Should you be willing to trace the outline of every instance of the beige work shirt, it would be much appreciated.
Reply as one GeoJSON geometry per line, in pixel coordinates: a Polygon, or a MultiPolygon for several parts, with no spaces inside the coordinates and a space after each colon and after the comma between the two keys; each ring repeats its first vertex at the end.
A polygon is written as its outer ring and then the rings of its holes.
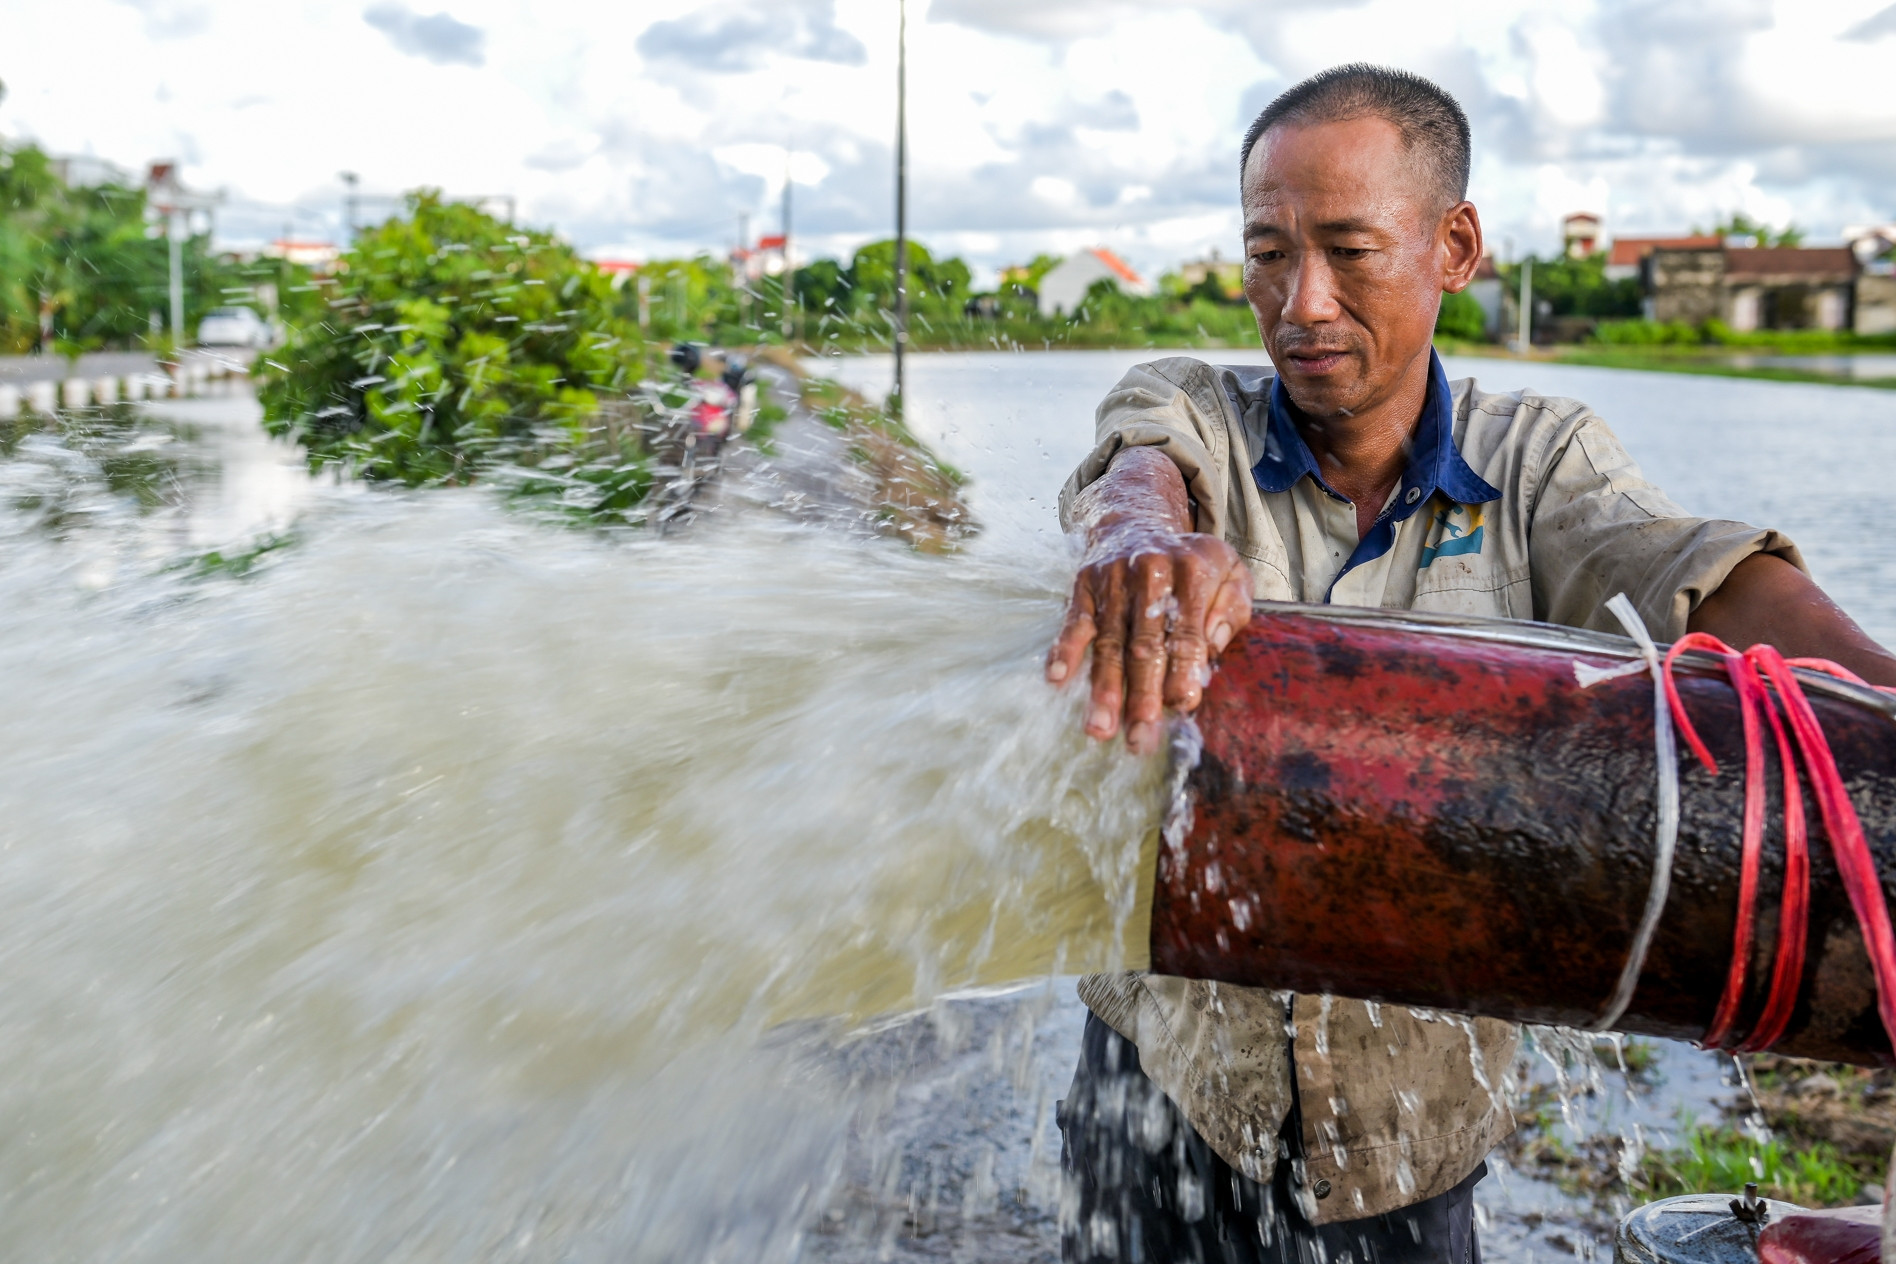
{"type": "MultiPolygon", "coordinates": [[[[1689,614],[1746,557],[1765,550],[1804,566],[1794,544],[1776,532],[1689,515],[1646,480],[1607,425],[1580,402],[1526,393],[1491,394],[1467,379],[1451,383],[1454,445],[1471,471],[1501,494],[1484,504],[1457,504],[1439,491],[1396,526],[1390,548],[1337,577],[1359,543],[1355,512],[1305,475],[1285,492],[1261,493],[1252,472],[1269,438],[1270,368],[1213,365],[1179,356],[1137,366],[1128,372],[1097,409],[1097,441],[1061,493],[1061,521],[1069,527],[1073,500],[1126,446],[1157,446],[1178,465],[1191,495],[1197,530],[1226,539],[1249,564],[1256,598],[1400,608],[1534,620],[1618,632],[1603,603],[1623,590],[1661,642],[1683,635],[1689,614]]],[[[1142,1068],[1224,1161],[1261,1183],[1270,1179],[1279,1157],[1277,1137],[1293,1103],[1293,1059],[1305,1162],[1295,1188],[1306,1217],[1323,1224],[1385,1213],[1442,1194],[1469,1175],[1514,1125],[1500,1085],[1518,1044],[1517,1028],[1498,1021],[1144,974],[1085,977],[1079,994],[1093,1012],[1139,1048],[1142,1068]]]]}

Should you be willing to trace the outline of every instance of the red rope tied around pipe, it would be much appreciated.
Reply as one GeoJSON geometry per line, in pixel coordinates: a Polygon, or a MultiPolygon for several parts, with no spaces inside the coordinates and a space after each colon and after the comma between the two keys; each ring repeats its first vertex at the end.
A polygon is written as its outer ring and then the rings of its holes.
{"type": "Polygon", "coordinates": [[[1896,1047],[1896,937],[1868,843],[1820,725],[1792,669],[1802,666],[1863,686],[1862,679],[1828,659],[1786,659],[1773,647],[1759,644],[1741,654],[1713,636],[1691,632],[1671,646],[1663,661],[1666,696],[1673,716],[1690,749],[1714,776],[1720,769],[1685,712],[1672,674],[1676,658],[1688,650],[1705,650],[1721,657],[1740,702],[1746,764],[1739,898],[1732,957],[1723,993],[1701,1046],[1725,1048],[1743,996],[1752,943],[1754,912],[1765,814],[1764,749],[1758,721],[1760,713],[1768,720],[1778,751],[1783,780],[1786,851],[1776,957],[1768,995],[1753,1032],[1735,1046],[1740,1052],[1768,1049],[1782,1036],[1795,1004],[1807,946],[1809,867],[1806,815],[1797,774],[1797,758],[1800,754],[1872,965],[1883,1026],[1896,1047]]]}

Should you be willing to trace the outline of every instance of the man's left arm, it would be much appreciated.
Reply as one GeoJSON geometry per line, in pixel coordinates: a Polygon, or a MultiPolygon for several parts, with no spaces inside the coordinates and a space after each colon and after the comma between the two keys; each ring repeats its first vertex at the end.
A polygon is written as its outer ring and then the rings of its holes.
{"type": "Polygon", "coordinates": [[[1739,649],[1762,643],[1772,645],[1788,657],[1828,658],[1876,685],[1896,686],[1896,656],[1875,641],[1805,573],[1778,556],[1756,552],[1733,568],[1722,584],[1693,611],[1687,622],[1688,631],[1708,633],[1739,649]]]}
{"type": "Polygon", "coordinates": [[[1868,636],[1807,574],[1795,544],[1778,532],[1728,520],[1693,517],[1648,481],[1604,421],[1583,411],[1561,421],[1564,432],[1552,446],[1533,488],[1529,540],[1535,619],[1617,633],[1619,627],[1604,605],[1617,592],[1626,592],[1656,639],[1671,642],[1688,631],[1709,633],[1740,650],[1764,642],[1789,657],[1829,658],[1875,684],[1896,685],[1896,657],[1868,636]]]}

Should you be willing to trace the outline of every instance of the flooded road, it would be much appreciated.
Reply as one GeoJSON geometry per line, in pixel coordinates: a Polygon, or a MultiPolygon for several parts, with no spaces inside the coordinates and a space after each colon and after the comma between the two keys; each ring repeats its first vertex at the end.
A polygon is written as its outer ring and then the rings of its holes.
{"type": "MultiPolygon", "coordinates": [[[[1881,390],[1447,356],[1449,378],[1473,377],[1488,391],[1527,390],[1584,401],[1609,422],[1648,476],[1691,513],[1750,521],[1784,530],[1799,543],[1819,582],[1879,640],[1896,643],[1896,550],[1875,531],[1896,465],[1896,396],[1881,390]]],[[[1011,541],[1057,533],[1052,507],[1061,484],[1091,443],[1093,407],[1125,368],[1165,352],[1077,351],[919,355],[909,358],[909,422],[946,459],[976,474],[976,511],[1011,541]]],[[[888,390],[890,358],[866,356],[819,362],[829,372],[877,399],[888,390]]],[[[1266,363],[1261,350],[1198,353],[1217,362],[1266,363]]]]}
{"type": "MultiPolygon", "coordinates": [[[[1156,822],[1158,769],[1077,737],[1077,699],[1046,691],[1037,670],[1072,565],[1051,500],[1090,437],[1091,405],[1133,355],[916,356],[911,423],[968,474],[984,532],[964,555],[940,558],[757,515],[732,514],[679,538],[607,537],[541,525],[481,491],[368,492],[307,479],[293,454],[261,439],[245,395],[155,405],[141,422],[13,434],[0,469],[0,737],[0,1013],[11,1055],[0,1071],[0,1256],[101,1261],[1051,1259],[1057,1192],[1051,1106],[1069,1075],[1079,1017],[1068,976],[1111,961],[1140,841],[1156,822]],[[1005,978],[1031,981],[1006,997],[968,991],[1005,978]],[[921,1017],[860,1023],[921,1005],[921,1017]]],[[[1862,529],[1896,458],[1885,395],[1843,389],[1483,363],[1483,381],[1517,371],[1597,404],[1661,484],[1692,509],[1761,518],[1791,530],[1835,594],[1880,636],[1896,640],[1896,557],[1862,529]]],[[[1598,1227],[1556,1191],[1502,1171],[1481,1189],[1495,1259],[1596,1250],[1598,1227]]],[[[1724,1093],[1713,1058],[1665,1049],[1665,1095],[1625,1096],[1625,1077],[1565,1098],[1579,1129],[1659,1127],[1724,1093]]],[[[880,366],[857,360],[840,373],[871,385],[880,366]]]]}

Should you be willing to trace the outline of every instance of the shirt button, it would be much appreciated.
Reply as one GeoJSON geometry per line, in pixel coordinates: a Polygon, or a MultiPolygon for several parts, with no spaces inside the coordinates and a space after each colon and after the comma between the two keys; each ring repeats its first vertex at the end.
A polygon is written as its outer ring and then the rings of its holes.
{"type": "Polygon", "coordinates": [[[1418,487],[1411,487],[1405,495],[1405,503],[1413,505],[1422,497],[1422,490],[1418,487]]]}
{"type": "Polygon", "coordinates": [[[1319,1179],[1312,1185],[1312,1190],[1316,1198],[1320,1200],[1326,1198],[1332,1192],[1332,1184],[1326,1179],[1319,1179]]]}

